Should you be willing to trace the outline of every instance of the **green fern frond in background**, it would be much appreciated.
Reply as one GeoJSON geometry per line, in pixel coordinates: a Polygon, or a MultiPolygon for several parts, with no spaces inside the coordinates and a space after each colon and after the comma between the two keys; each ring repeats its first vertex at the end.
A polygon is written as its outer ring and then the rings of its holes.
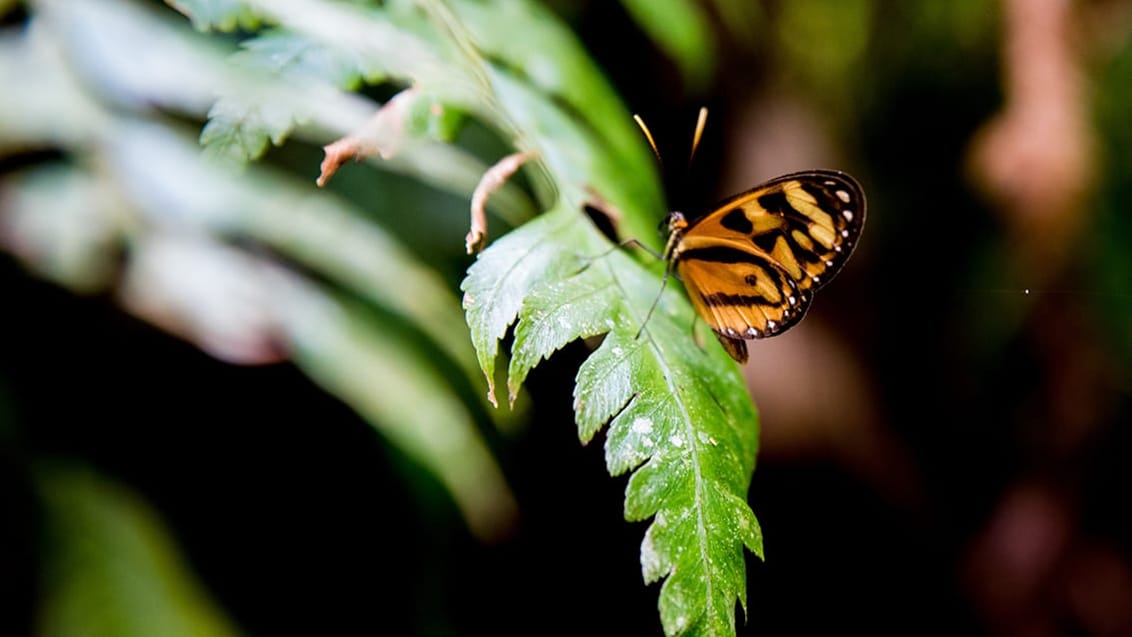
{"type": "Polygon", "coordinates": [[[861,627],[873,634],[1090,631],[1132,625],[1121,599],[1132,565],[1122,497],[1132,409],[1132,256],[1131,45],[1127,3],[828,0],[0,0],[0,317],[0,454],[1,558],[14,634],[134,634],[331,633],[576,632],[734,635],[737,631],[818,634],[861,627]],[[656,164],[618,93],[649,117],[674,177],[686,168],[667,131],[706,101],[716,118],[677,194],[683,211],[792,168],[843,167],[864,182],[874,214],[853,262],[792,334],[759,344],[744,372],[774,425],[763,437],[741,373],[695,316],[675,279],[658,299],[664,265],[623,240],[660,248],[655,226],[665,213],[656,164]],[[1000,531],[1020,509],[1035,520],[1014,535],[1055,528],[1056,547],[1032,554],[1008,600],[982,576],[1019,563],[1000,531]],[[765,453],[751,500],[773,517],[764,568],[760,527],[746,500],[758,453],[765,453]],[[465,254],[465,235],[487,230],[478,258],[465,254]],[[751,626],[739,626],[750,586],[751,626]]]}
{"type": "Polygon", "coordinates": [[[44,637],[62,637],[78,634],[148,635],[229,637],[241,634],[199,583],[194,580],[187,560],[180,554],[164,522],[148,503],[124,486],[94,472],[58,464],[41,467],[35,477],[49,534],[45,542],[44,587],[38,634],[44,637]]]}
{"type": "MultiPolygon", "coordinates": [[[[644,582],[663,581],[658,608],[667,634],[734,634],[736,600],[746,607],[745,547],[761,557],[761,534],[745,498],[756,455],[759,424],[738,370],[712,340],[702,345],[690,333],[693,311],[676,289],[666,293],[643,333],[637,336],[660,279],[600,235],[582,211],[590,203],[616,214],[620,233],[651,243],[663,206],[652,158],[614,92],[568,30],[541,5],[526,0],[339,3],[310,0],[169,0],[199,31],[243,31],[238,51],[128,0],[40,0],[30,4],[31,24],[25,33],[4,35],[0,84],[17,87],[33,76],[51,80],[6,102],[0,118],[0,148],[53,147],[70,155],[72,162],[30,168],[2,183],[10,207],[3,222],[21,241],[7,246],[33,270],[78,290],[117,289],[126,307],[229,361],[257,362],[271,356],[263,343],[281,338],[287,355],[308,375],[368,419],[387,439],[438,476],[476,534],[491,538],[509,523],[515,503],[473,423],[463,386],[492,396],[501,340],[515,326],[506,386],[512,403],[531,368],[573,340],[604,336],[578,373],[574,399],[579,438],[588,443],[607,422],[606,461],[611,474],[631,473],[624,504],[627,520],[652,520],[641,547],[644,582]],[[534,196],[511,184],[494,193],[488,207],[512,226],[545,211],[489,245],[469,271],[463,287],[468,334],[456,299],[434,270],[370,218],[412,213],[380,209],[374,215],[272,168],[246,165],[292,139],[319,145],[357,135],[373,143],[370,164],[468,198],[489,164],[453,141],[471,123],[490,129],[505,145],[535,157],[524,169],[534,196]],[[377,84],[396,93],[383,120],[378,103],[354,90],[377,84]],[[166,115],[207,120],[193,149],[189,130],[166,115]],[[80,198],[89,236],[71,234],[80,198]],[[130,257],[120,274],[110,265],[122,250],[130,257]],[[44,197],[45,189],[77,196],[44,197]]],[[[685,61],[704,33],[694,22],[688,31],[665,29],[661,38],[685,61]]],[[[708,58],[685,70],[701,78],[711,64],[708,58]]]]}

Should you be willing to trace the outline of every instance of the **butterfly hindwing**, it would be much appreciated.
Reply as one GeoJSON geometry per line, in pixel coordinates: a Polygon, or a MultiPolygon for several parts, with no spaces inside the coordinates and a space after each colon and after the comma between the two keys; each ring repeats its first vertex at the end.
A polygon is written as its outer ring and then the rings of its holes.
{"type": "Polygon", "coordinates": [[[862,189],[852,177],[838,171],[816,170],[784,175],[729,199],[681,230],[669,254],[699,314],[709,323],[733,359],[746,360],[745,339],[773,336],[792,327],[805,315],[815,290],[826,284],[844,266],[857,242],[865,218],[866,204],[862,189]]]}
{"type": "Polygon", "coordinates": [[[808,303],[808,292],[801,291],[793,278],[762,255],[731,247],[720,246],[688,250],[677,263],[677,269],[698,312],[720,334],[734,338],[755,338],[776,335],[799,318],[808,303]]]}

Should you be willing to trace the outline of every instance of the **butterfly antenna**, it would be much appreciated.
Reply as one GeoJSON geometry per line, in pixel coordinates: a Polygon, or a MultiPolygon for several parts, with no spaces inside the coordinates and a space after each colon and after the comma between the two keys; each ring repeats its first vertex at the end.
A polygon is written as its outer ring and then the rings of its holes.
{"type": "Polygon", "coordinates": [[[659,291],[651,305],[642,324],[635,337],[636,338],[640,338],[652,314],[656,308],[662,296],[671,272],[671,264],[665,270],[662,280],[662,284],[659,291]]]}
{"type": "Polygon", "coordinates": [[[658,161],[658,162],[663,163],[660,153],[651,132],[643,120],[639,115],[635,114],[632,117],[644,134],[652,150],[658,161]]]}
{"type": "Polygon", "coordinates": [[[706,107],[701,107],[698,114],[698,117],[688,161],[690,165],[694,156],[694,155],[702,139],[703,132],[706,126],[706,122],[708,111],[706,107]]]}

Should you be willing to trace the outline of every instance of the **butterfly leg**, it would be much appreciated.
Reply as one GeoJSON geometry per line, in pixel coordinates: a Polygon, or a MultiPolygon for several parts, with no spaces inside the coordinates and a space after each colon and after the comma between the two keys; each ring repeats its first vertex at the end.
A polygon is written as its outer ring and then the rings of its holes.
{"type": "Polygon", "coordinates": [[[594,256],[587,256],[583,254],[577,254],[578,259],[583,262],[583,265],[571,275],[575,276],[589,268],[594,262],[607,256],[621,247],[619,243],[606,251],[594,256]]]}
{"type": "Polygon", "coordinates": [[[635,338],[640,338],[652,314],[656,308],[662,296],[672,270],[671,262],[666,267],[664,273],[661,286],[649,309],[643,322],[637,333],[635,338]]]}
{"type": "Polygon", "coordinates": [[[655,258],[659,260],[663,259],[663,256],[642,243],[635,238],[630,238],[622,241],[612,247],[608,250],[597,255],[589,258],[589,260],[595,260],[603,258],[616,251],[628,247],[635,247],[643,250],[655,258]]]}
{"type": "Polygon", "coordinates": [[[704,341],[697,329],[699,322],[699,314],[695,313],[690,328],[691,335],[693,343],[702,351],[706,353],[704,346],[704,341]]]}
{"type": "Polygon", "coordinates": [[[655,252],[635,238],[631,238],[622,241],[605,251],[597,255],[592,256],[578,255],[585,263],[574,275],[581,273],[590,266],[593,262],[606,257],[616,251],[631,246],[639,248],[658,259],[664,259],[660,254],[655,252]]]}

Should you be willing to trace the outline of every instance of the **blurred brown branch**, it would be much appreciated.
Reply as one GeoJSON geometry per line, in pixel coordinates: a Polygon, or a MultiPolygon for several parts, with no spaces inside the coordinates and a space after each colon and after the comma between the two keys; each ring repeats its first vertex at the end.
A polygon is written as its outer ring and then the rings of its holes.
{"type": "Polygon", "coordinates": [[[997,205],[1021,245],[1019,255],[1028,272],[1036,270],[1045,278],[1057,269],[1074,243],[1082,221],[1082,205],[1095,173],[1095,144],[1082,72],[1082,48],[1074,44],[1074,4],[1060,0],[1003,0],[1003,53],[1002,58],[1005,108],[975,136],[970,159],[975,178],[997,205]]]}

